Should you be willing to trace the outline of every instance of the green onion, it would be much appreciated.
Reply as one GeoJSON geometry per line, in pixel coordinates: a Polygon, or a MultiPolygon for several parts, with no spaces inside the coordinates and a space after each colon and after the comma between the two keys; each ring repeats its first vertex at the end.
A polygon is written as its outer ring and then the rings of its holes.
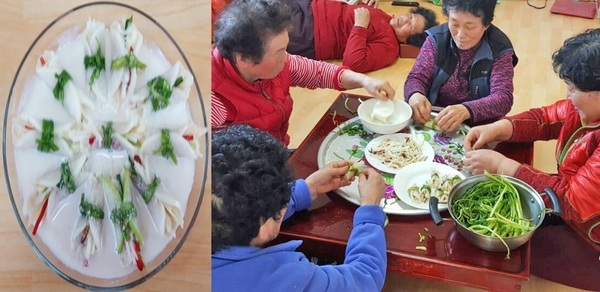
{"type": "Polygon", "coordinates": [[[166,108],[169,104],[170,98],[172,94],[172,89],[168,81],[164,78],[160,76],[154,78],[147,83],[149,94],[148,98],[151,102],[153,110],[156,111],[166,108]]]}
{"type": "Polygon", "coordinates": [[[110,149],[112,145],[112,136],[114,132],[113,126],[112,122],[109,122],[105,125],[107,126],[102,126],[103,140],[102,142],[103,148],[108,149],[110,149]]]}
{"type": "Polygon", "coordinates": [[[111,69],[118,69],[116,70],[123,68],[135,69],[139,69],[144,70],[146,67],[146,65],[137,59],[137,58],[131,50],[128,54],[121,57],[113,60],[111,64],[111,69]]]}
{"type": "Polygon", "coordinates": [[[160,179],[159,178],[155,176],[152,181],[147,187],[142,196],[145,203],[148,204],[153,197],[160,183],[160,179]]]}
{"type": "Polygon", "coordinates": [[[100,207],[93,204],[89,202],[85,201],[84,194],[82,193],[79,209],[81,215],[86,217],[90,217],[98,220],[102,220],[104,217],[104,213],[102,209],[100,207]]]}
{"type": "Polygon", "coordinates": [[[161,146],[153,152],[153,154],[157,154],[159,153],[164,157],[167,159],[171,159],[175,164],[179,163],[177,161],[176,155],[175,157],[173,146],[170,141],[170,133],[168,129],[162,129],[161,132],[161,146]]]}
{"type": "Polygon", "coordinates": [[[133,20],[133,16],[131,16],[127,19],[126,19],[124,27],[124,30],[127,30],[128,26],[129,27],[133,20]]]}
{"type": "Polygon", "coordinates": [[[177,87],[179,85],[183,82],[183,76],[182,78],[181,76],[177,78],[173,86],[173,87],[177,87]]]}
{"type": "Polygon", "coordinates": [[[41,152],[55,152],[59,150],[59,148],[54,142],[54,124],[52,120],[48,120],[44,119],[42,122],[42,128],[41,139],[36,139],[37,146],[37,150],[41,152]]]}
{"type": "Polygon", "coordinates": [[[75,191],[76,187],[74,178],[69,166],[68,162],[63,162],[61,165],[61,176],[59,181],[57,185],[58,188],[65,188],[67,189],[69,193],[73,193],[75,191]]]}
{"type": "Polygon", "coordinates": [[[65,94],[64,89],[68,81],[71,80],[71,76],[69,74],[66,70],[64,70],[59,74],[55,73],[55,77],[57,78],[57,83],[56,83],[54,88],[53,89],[53,94],[55,98],[61,102],[61,104],[64,104],[64,96],[65,94]]]}
{"type": "Polygon", "coordinates": [[[89,85],[91,86],[98,77],[100,76],[101,70],[103,70],[105,66],[105,58],[101,56],[101,51],[99,46],[95,54],[91,56],[85,56],[84,59],[84,65],[86,69],[90,68],[94,68],[90,78],[89,85]]]}

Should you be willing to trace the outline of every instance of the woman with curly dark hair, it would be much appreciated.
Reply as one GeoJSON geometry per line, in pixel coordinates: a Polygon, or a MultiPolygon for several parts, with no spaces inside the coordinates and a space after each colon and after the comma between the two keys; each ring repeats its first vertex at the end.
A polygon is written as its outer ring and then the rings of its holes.
{"type": "Polygon", "coordinates": [[[492,24],[497,0],[444,0],[442,6],[442,13],[448,17],[448,22],[425,31],[428,35],[404,84],[404,97],[414,111],[412,117],[416,122],[425,123],[431,119],[432,105],[445,107],[435,118],[436,125],[441,129],[448,132],[454,131],[464,122],[472,124],[497,119],[507,114],[513,106],[513,85],[514,67],[518,61],[511,42],[504,32],[492,24]]]}
{"type": "MultiPolygon", "coordinates": [[[[551,225],[538,229],[532,239],[531,274],[553,281],[586,290],[600,291],[600,121],[600,28],[588,30],[566,40],[561,48],[553,54],[553,68],[567,85],[566,99],[544,107],[531,109],[527,111],[491,124],[472,128],[465,139],[465,148],[467,152],[464,161],[466,168],[473,173],[481,173],[485,171],[513,176],[533,186],[540,193],[547,187],[552,187],[558,196],[563,212],[562,217],[566,225],[561,222],[543,222],[551,225]],[[482,149],[489,143],[502,141],[527,142],[557,139],[556,154],[558,174],[546,173],[508,158],[492,150],[482,149]]],[[[545,195],[546,204],[550,204],[545,195]]]]}
{"type": "Polygon", "coordinates": [[[287,149],[283,144],[267,133],[246,125],[235,125],[212,133],[212,291],[380,291],[384,285],[387,263],[385,237],[383,230],[385,215],[379,204],[385,191],[385,183],[377,171],[369,167],[359,174],[359,189],[361,205],[355,212],[352,232],[348,240],[345,263],[335,266],[319,266],[312,263],[301,253],[296,251],[302,241],[295,241],[264,247],[268,243],[277,237],[282,221],[293,215],[295,211],[306,209],[317,196],[352,183],[344,176],[348,170],[348,161],[332,162],[303,180],[294,180],[288,162],[287,149]]]}

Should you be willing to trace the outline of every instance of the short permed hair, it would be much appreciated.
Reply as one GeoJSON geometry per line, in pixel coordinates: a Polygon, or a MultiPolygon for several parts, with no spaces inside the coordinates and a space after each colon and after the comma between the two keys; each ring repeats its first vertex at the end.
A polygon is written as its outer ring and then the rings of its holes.
{"type": "Polygon", "coordinates": [[[235,55],[239,54],[242,59],[251,61],[255,64],[260,63],[265,53],[267,42],[273,37],[291,29],[292,25],[292,12],[288,5],[276,0],[236,0],[227,6],[227,7],[219,16],[215,24],[214,42],[220,53],[224,58],[235,64],[235,55]]]}
{"type": "Polygon", "coordinates": [[[563,80],[572,84],[578,89],[583,92],[600,91],[600,28],[589,29],[573,37],[569,38],[565,41],[560,49],[553,53],[553,69],[559,76],[563,80]]]}
{"type": "Polygon", "coordinates": [[[212,181],[212,223],[212,254],[231,246],[249,246],[252,239],[257,236],[261,225],[270,218],[281,221],[280,212],[289,202],[293,185],[293,177],[291,169],[288,164],[288,152],[286,147],[278,140],[269,134],[247,125],[237,124],[224,129],[212,132],[212,181]]]}
{"type": "Polygon", "coordinates": [[[414,14],[418,14],[423,16],[425,20],[424,31],[420,33],[409,35],[407,38],[406,43],[414,46],[421,47],[423,44],[427,36],[425,32],[428,29],[439,24],[436,18],[436,15],[434,11],[430,9],[422,7],[415,7],[410,10],[410,13],[414,14]]]}
{"type": "Polygon", "coordinates": [[[489,26],[493,19],[494,15],[494,11],[497,3],[496,0],[444,0],[442,4],[442,13],[447,17],[449,11],[462,12],[466,12],[482,18],[482,22],[484,26],[489,26]]]}

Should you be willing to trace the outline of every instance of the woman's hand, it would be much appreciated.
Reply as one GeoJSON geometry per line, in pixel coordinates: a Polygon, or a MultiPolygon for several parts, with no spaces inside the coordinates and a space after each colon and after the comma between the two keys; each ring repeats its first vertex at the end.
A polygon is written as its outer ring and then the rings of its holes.
{"type": "Polygon", "coordinates": [[[359,8],[354,9],[355,21],[354,25],[360,27],[365,28],[365,29],[369,26],[370,22],[370,13],[368,9],[363,7],[359,7],[359,8]]]}
{"type": "Polygon", "coordinates": [[[513,129],[512,123],[510,121],[503,119],[490,124],[478,126],[471,128],[469,132],[466,136],[464,140],[464,147],[466,151],[469,151],[479,149],[486,148],[489,143],[496,142],[506,141],[512,137],[513,129]]]}
{"type": "Polygon", "coordinates": [[[409,99],[408,103],[412,109],[412,119],[418,122],[423,124],[429,121],[431,112],[431,104],[425,95],[417,92],[412,95],[409,99]]]}
{"type": "Polygon", "coordinates": [[[355,72],[348,69],[344,69],[340,74],[340,82],[342,87],[348,90],[363,87],[368,93],[374,97],[382,99],[391,99],[395,97],[396,92],[388,82],[383,80],[373,78],[361,73],[355,72]]]}
{"type": "Polygon", "coordinates": [[[519,162],[508,158],[496,151],[485,149],[480,149],[467,152],[463,160],[464,167],[472,174],[481,174],[485,171],[496,174],[502,174],[510,176],[514,176],[521,165],[519,162]]]}
{"type": "Polygon", "coordinates": [[[435,119],[435,122],[438,127],[445,132],[453,132],[460,126],[462,122],[470,118],[470,114],[467,108],[463,105],[458,104],[456,105],[451,105],[446,107],[441,111],[439,113],[435,119]]]}
{"type": "Polygon", "coordinates": [[[368,168],[359,174],[359,182],[358,186],[360,198],[361,205],[380,205],[381,200],[384,196],[386,187],[385,182],[379,173],[375,169],[371,168],[368,168]]]}
{"type": "Polygon", "coordinates": [[[349,180],[345,178],[345,174],[348,170],[349,165],[353,163],[352,161],[339,161],[330,163],[308,176],[305,180],[309,188],[312,201],[320,195],[337,189],[344,186],[350,185],[354,177],[349,180]]]}
{"type": "Polygon", "coordinates": [[[379,0],[362,0],[362,3],[366,5],[371,6],[375,8],[378,8],[379,2],[379,0]]]}

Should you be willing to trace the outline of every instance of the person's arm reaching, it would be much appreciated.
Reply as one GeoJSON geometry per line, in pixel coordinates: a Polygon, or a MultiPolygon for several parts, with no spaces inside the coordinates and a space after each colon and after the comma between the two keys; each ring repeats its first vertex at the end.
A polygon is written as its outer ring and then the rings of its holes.
{"type": "Polygon", "coordinates": [[[370,38],[371,32],[367,29],[370,22],[369,9],[362,7],[355,9],[355,25],[351,30],[347,41],[342,60],[342,64],[357,72],[369,72],[383,68],[393,63],[398,57],[398,52],[399,48],[395,36],[390,34],[381,36],[376,38],[370,38]]]}
{"type": "Polygon", "coordinates": [[[395,91],[389,83],[389,82],[373,78],[361,73],[355,72],[344,66],[338,66],[321,61],[311,60],[300,56],[288,54],[288,59],[291,75],[291,85],[312,89],[321,88],[328,88],[340,90],[346,90],[360,88],[364,88],[368,93],[377,98],[388,99],[394,97],[395,91]]]}

